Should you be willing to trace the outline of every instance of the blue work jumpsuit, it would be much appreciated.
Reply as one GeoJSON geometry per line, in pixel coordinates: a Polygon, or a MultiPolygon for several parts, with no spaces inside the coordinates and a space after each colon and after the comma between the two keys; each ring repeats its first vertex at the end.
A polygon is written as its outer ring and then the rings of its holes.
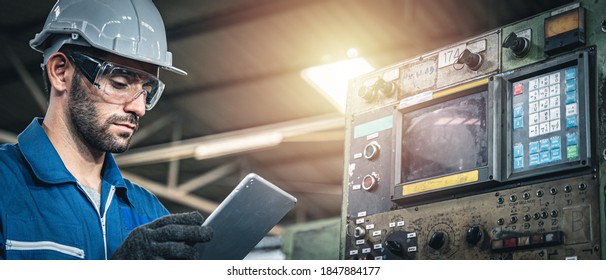
{"type": "Polygon", "coordinates": [[[0,259],[109,259],[131,230],[138,226],[169,214],[167,210],[151,192],[123,178],[111,153],[107,153],[102,171],[101,203],[100,209],[96,209],[92,201],[82,187],[67,169],[41,126],[43,119],[37,117],[18,137],[18,144],[0,144],[0,259]]]}

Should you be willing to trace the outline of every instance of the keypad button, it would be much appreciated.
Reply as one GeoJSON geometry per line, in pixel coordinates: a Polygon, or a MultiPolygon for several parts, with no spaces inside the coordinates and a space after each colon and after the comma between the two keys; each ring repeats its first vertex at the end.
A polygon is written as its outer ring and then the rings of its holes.
{"type": "Polygon", "coordinates": [[[577,104],[575,103],[571,103],[573,104],[567,104],[566,107],[566,116],[570,116],[577,115],[577,104]]]}
{"type": "Polygon", "coordinates": [[[572,67],[565,70],[565,79],[568,80],[572,79],[576,79],[576,67],[572,67]]]}
{"type": "Polygon", "coordinates": [[[567,158],[570,159],[578,158],[578,147],[577,145],[567,146],[567,158]]]}
{"type": "Polygon", "coordinates": [[[570,116],[566,117],[566,128],[568,129],[577,127],[578,125],[577,117],[575,116],[570,116]]]}
{"type": "Polygon", "coordinates": [[[566,92],[565,96],[566,98],[566,104],[569,104],[576,103],[577,99],[576,94],[578,92],[574,91],[569,91],[571,92],[566,92]]]}

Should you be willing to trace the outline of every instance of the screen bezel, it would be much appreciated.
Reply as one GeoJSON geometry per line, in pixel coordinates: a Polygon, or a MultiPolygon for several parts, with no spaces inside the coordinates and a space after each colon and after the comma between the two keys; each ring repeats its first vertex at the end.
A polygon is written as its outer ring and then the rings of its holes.
{"type": "MultiPolygon", "coordinates": [[[[464,187],[481,184],[490,181],[498,180],[500,176],[498,169],[498,155],[494,152],[499,150],[500,141],[494,141],[500,138],[497,134],[501,131],[494,128],[500,126],[500,118],[496,117],[501,107],[501,98],[498,96],[500,92],[492,81],[492,78],[487,78],[487,82],[472,87],[465,88],[465,85],[459,86],[465,89],[448,94],[413,106],[394,110],[394,143],[398,143],[394,148],[394,167],[393,174],[395,186],[392,189],[392,200],[399,202],[406,200],[415,198],[424,199],[434,195],[458,193],[468,193],[470,190],[464,187]],[[487,127],[488,155],[487,165],[473,170],[477,170],[478,177],[477,181],[451,185],[406,195],[403,194],[403,188],[410,185],[429,181],[463,173],[471,171],[469,170],[458,172],[445,173],[437,176],[425,178],[407,182],[402,182],[401,167],[402,169],[402,152],[403,128],[402,120],[405,114],[429,107],[438,104],[486,91],[487,93],[486,123],[487,127]]],[[[472,84],[475,82],[470,82],[467,84],[472,84]]]]}

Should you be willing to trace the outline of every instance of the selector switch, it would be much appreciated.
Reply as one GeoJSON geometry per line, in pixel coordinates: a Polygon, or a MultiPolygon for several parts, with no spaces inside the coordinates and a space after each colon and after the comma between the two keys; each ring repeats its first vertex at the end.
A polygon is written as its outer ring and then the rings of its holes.
{"type": "Polygon", "coordinates": [[[428,242],[428,246],[432,248],[433,249],[438,250],[442,248],[446,242],[446,237],[444,232],[438,231],[433,233],[428,242]]]}
{"type": "Polygon", "coordinates": [[[375,83],[373,87],[378,93],[385,97],[391,97],[395,92],[395,88],[396,88],[394,83],[390,81],[386,81],[382,79],[378,79],[375,83]]]}
{"type": "Polygon", "coordinates": [[[393,254],[400,257],[404,257],[405,256],[405,252],[403,247],[401,243],[397,241],[393,240],[386,240],[385,243],[385,247],[393,254]]]}
{"type": "Polygon", "coordinates": [[[469,49],[465,49],[456,62],[458,64],[465,64],[470,70],[474,71],[478,70],[481,66],[483,61],[482,62],[482,57],[480,54],[472,53],[469,49]]]}
{"type": "Polygon", "coordinates": [[[363,86],[358,90],[358,96],[362,98],[368,102],[370,102],[374,100],[376,96],[374,91],[371,87],[363,86]]]}
{"type": "Polygon", "coordinates": [[[415,236],[417,235],[412,233],[400,230],[395,230],[387,235],[383,243],[383,247],[387,249],[385,251],[386,255],[386,259],[414,259],[416,255],[417,251],[417,242],[415,236]]]}
{"type": "Polygon", "coordinates": [[[466,242],[472,245],[476,245],[482,238],[483,236],[483,232],[481,228],[479,226],[475,225],[476,226],[470,226],[467,231],[466,236],[466,242]]]}
{"type": "Polygon", "coordinates": [[[516,58],[521,58],[527,55],[530,49],[530,41],[526,38],[522,37],[518,37],[515,32],[511,32],[504,40],[502,44],[502,48],[509,48],[516,58]]]}

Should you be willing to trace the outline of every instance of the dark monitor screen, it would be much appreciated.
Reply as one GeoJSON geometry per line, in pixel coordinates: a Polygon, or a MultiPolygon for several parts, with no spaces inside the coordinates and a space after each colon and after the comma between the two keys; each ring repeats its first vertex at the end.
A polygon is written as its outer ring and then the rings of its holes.
{"type": "Polygon", "coordinates": [[[403,114],[402,127],[401,180],[405,183],[449,174],[477,169],[488,165],[488,137],[487,118],[488,94],[486,90],[433,105],[403,114]]]}

